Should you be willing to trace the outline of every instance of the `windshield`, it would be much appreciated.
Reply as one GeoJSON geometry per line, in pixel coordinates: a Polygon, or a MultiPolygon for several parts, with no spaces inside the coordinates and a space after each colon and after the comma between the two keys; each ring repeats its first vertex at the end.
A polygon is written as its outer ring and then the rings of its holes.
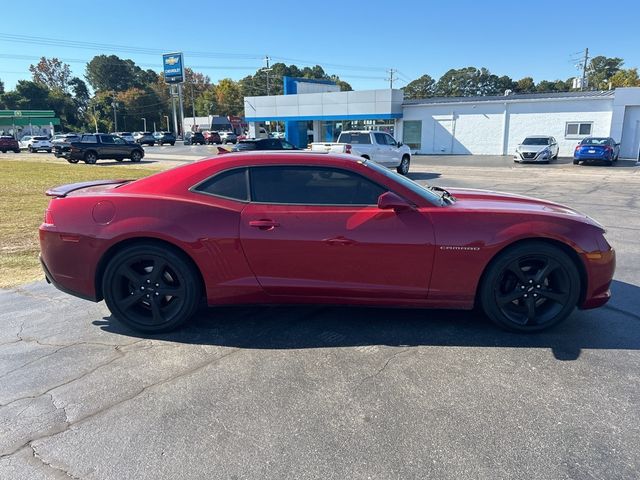
{"type": "Polygon", "coordinates": [[[527,137],[522,143],[522,145],[548,145],[549,143],[549,139],[547,138],[535,138],[527,137]]]}
{"type": "Polygon", "coordinates": [[[337,143],[358,144],[371,144],[370,135],[367,133],[353,133],[347,132],[349,133],[341,133],[338,139],[337,143]]]}
{"type": "Polygon", "coordinates": [[[365,161],[364,164],[377,172],[409,189],[431,203],[437,205],[443,205],[442,196],[417,183],[410,179],[372,161],[365,161]]]}

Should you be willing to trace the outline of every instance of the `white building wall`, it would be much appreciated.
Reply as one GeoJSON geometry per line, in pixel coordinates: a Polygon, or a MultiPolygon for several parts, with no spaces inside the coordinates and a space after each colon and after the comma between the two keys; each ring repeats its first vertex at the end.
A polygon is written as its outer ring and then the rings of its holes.
{"type": "Polygon", "coordinates": [[[592,135],[609,136],[611,127],[613,96],[590,99],[552,99],[531,101],[509,100],[502,102],[452,103],[416,105],[405,105],[403,120],[422,120],[422,144],[419,153],[430,154],[489,154],[494,155],[513,154],[517,145],[528,135],[550,135],[555,137],[559,144],[561,156],[571,156],[576,145],[583,136],[565,136],[566,122],[589,122],[593,124],[592,135]]]}

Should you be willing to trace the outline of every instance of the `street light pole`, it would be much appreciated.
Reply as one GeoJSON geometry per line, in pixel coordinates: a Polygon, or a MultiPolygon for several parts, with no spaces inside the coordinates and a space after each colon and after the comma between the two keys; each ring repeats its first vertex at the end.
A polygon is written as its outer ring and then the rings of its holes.
{"type": "Polygon", "coordinates": [[[146,122],[146,118],[142,117],[141,119],[143,120],[143,131],[145,132],[147,131],[146,122]]]}
{"type": "Polygon", "coordinates": [[[168,115],[164,115],[164,117],[166,120],[167,127],[167,131],[170,131],[171,129],[169,123],[169,117],[168,115]]]}

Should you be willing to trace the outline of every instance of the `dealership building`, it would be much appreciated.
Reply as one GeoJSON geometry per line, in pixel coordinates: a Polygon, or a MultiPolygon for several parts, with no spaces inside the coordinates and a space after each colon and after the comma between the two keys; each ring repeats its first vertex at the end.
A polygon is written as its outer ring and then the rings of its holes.
{"type": "Polygon", "coordinates": [[[519,143],[528,135],[547,135],[555,137],[559,144],[561,156],[571,156],[576,144],[586,136],[610,136],[620,143],[620,158],[638,158],[640,146],[640,88],[618,88],[614,90],[531,94],[513,94],[508,91],[502,96],[464,97],[438,97],[415,100],[404,100],[402,91],[393,89],[342,92],[331,82],[284,77],[284,95],[245,97],[244,104],[250,135],[255,136],[256,128],[272,121],[284,121],[287,140],[303,148],[309,142],[335,141],[342,130],[362,129],[386,131],[409,146],[417,154],[472,154],[503,155],[512,154],[519,143]]]}

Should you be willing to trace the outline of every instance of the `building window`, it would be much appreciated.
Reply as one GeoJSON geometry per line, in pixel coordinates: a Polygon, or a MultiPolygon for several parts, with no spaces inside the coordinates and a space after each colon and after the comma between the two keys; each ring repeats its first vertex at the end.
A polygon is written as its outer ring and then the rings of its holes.
{"type": "Polygon", "coordinates": [[[582,137],[591,135],[593,122],[567,122],[565,130],[565,138],[571,138],[582,137]]]}
{"type": "Polygon", "coordinates": [[[421,141],[422,121],[403,121],[403,143],[407,145],[412,150],[419,151],[421,148],[421,141]]]}

